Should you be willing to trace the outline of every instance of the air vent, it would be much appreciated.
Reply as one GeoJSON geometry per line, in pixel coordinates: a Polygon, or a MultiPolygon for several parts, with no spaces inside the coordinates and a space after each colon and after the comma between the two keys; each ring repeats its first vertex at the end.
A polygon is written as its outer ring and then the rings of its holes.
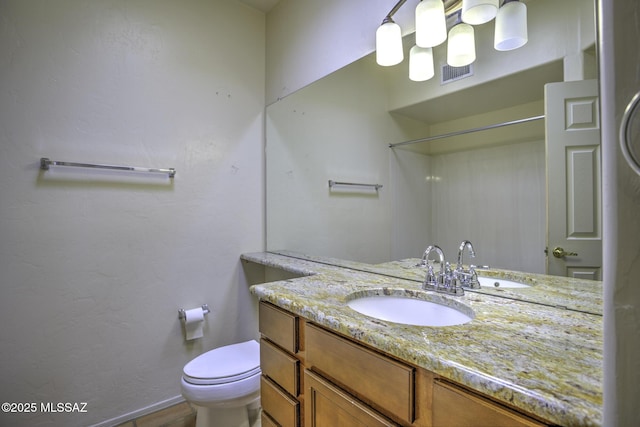
{"type": "Polygon", "coordinates": [[[442,85],[465,78],[469,77],[473,75],[473,69],[471,64],[461,67],[453,67],[447,64],[443,64],[441,68],[441,85],[442,85]]]}

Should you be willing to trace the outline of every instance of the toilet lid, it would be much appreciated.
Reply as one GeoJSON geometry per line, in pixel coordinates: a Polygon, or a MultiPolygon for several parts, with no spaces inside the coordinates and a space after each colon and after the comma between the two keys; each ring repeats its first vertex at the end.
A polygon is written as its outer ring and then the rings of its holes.
{"type": "Polygon", "coordinates": [[[222,384],[240,380],[260,373],[260,358],[259,343],[253,340],[217,348],[209,351],[195,358],[185,365],[183,371],[184,377],[186,381],[193,384],[204,385],[222,384]]]}

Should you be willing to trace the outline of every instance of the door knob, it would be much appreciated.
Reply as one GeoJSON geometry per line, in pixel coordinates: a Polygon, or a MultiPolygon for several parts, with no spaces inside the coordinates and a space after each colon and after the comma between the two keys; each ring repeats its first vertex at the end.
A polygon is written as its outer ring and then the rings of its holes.
{"type": "Polygon", "coordinates": [[[578,256],[578,254],[574,252],[569,252],[565,251],[562,247],[555,247],[552,253],[554,257],[558,258],[562,258],[566,256],[578,256]]]}

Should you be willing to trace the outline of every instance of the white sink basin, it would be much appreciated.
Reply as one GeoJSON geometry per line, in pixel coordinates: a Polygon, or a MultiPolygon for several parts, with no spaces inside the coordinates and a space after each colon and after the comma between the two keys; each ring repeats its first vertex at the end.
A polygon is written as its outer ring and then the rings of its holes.
{"type": "Polygon", "coordinates": [[[505,288],[528,288],[531,286],[526,284],[505,279],[492,277],[482,277],[478,276],[478,280],[482,288],[494,288],[498,289],[505,288]]]}
{"type": "Polygon", "coordinates": [[[463,324],[469,322],[473,319],[473,312],[470,308],[462,306],[467,313],[462,312],[456,308],[425,300],[405,296],[391,295],[375,295],[373,296],[356,296],[347,303],[350,308],[368,316],[382,320],[397,323],[421,326],[450,326],[463,324]]]}

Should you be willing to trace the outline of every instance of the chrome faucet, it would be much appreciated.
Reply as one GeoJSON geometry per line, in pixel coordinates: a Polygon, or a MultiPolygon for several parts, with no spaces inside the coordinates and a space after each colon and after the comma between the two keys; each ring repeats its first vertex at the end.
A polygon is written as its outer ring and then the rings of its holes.
{"type": "Polygon", "coordinates": [[[444,253],[440,247],[436,245],[429,245],[426,249],[423,255],[422,261],[422,265],[426,266],[428,265],[429,269],[433,274],[433,266],[428,264],[428,260],[429,256],[432,251],[435,251],[439,258],[440,269],[439,274],[442,275],[445,261],[445,257],[444,253]]]}
{"type": "Polygon", "coordinates": [[[463,256],[464,250],[467,246],[469,250],[469,254],[472,258],[475,257],[475,253],[471,242],[467,240],[463,240],[459,246],[457,262],[457,268],[461,270],[463,262],[463,256]]]}
{"type": "Polygon", "coordinates": [[[428,265],[428,270],[423,285],[423,289],[457,295],[463,295],[464,291],[458,284],[455,278],[455,273],[451,271],[449,263],[445,261],[445,257],[444,253],[440,247],[436,245],[428,246],[423,256],[423,262],[428,265]],[[433,265],[429,265],[427,261],[431,252],[434,252],[438,255],[440,266],[437,276],[434,272],[433,265]]]}
{"type": "MultiPolygon", "coordinates": [[[[419,263],[414,266],[419,267],[428,267],[428,257],[431,251],[435,249],[436,247],[442,252],[440,248],[436,246],[430,245],[425,250],[419,263]]],[[[444,258],[444,254],[443,253],[442,258],[444,258]]]]}
{"type": "Polygon", "coordinates": [[[475,270],[475,266],[471,265],[469,270],[464,270],[463,263],[464,248],[468,248],[469,254],[472,258],[475,257],[475,252],[472,243],[467,240],[463,240],[459,246],[457,262],[456,268],[454,274],[454,279],[459,286],[474,289],[478,289],[481,287],[477,277],[477,274],[475,270]]]}

